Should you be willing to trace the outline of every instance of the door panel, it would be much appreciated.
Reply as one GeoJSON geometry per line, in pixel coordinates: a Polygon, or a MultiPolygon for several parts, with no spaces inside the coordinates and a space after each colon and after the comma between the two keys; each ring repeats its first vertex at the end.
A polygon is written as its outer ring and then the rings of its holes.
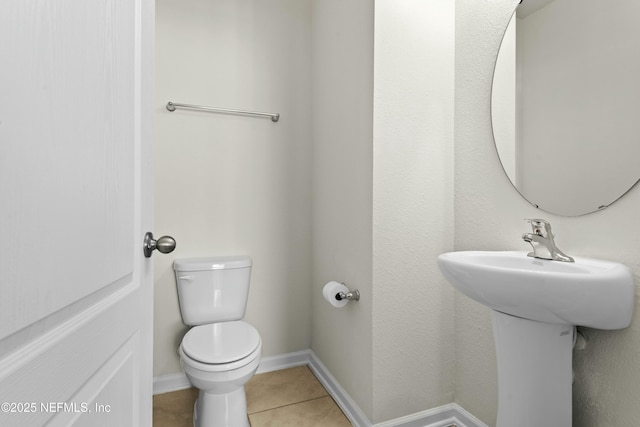
{"type": "MultiPolygon", "coordinates": [[[[4,402],[36,403],[36,410],[22,413],[16,407],[16,412],[0,413],[1,426],[12,425],[35,426],[42,425],[51,418],[59,416],[64,419],[82,410],[75,407],[67,409],[47,406],[52,403],[57,404],[63,402],[74,404],[79,408],[81,404],[88,401],[76,400],[75,395],[82,399],[92,397],[88,391],[82,392],[83,385],[100,375],[101,367],[113,361],[121,347],[127,347],[131,354],[131,340],[138,341],[136,311],[137,302],[135,286],[118,292],[44,335],[22,347],[2,362],[9,366],[9,372],[2,376],[0,384],[0,395],[4,402]],[[19,423],[10,423],[19,419],[19,423]]],[[[120,392],[131,396],[133,385],[130,384],[120,392]]],[[[111,404],[115,411],[115,402],[106,399],[105,404],[111,404]]],[[[130,382],[136,376],[130,376],[130,382]]],[[[94,386],[101,387],[101,383],[94,386]]]]}
{"type": "Polygon", "coordinates": [[[151,261],[142,256],[142,238],[151,227],[151,164],[153,60],[153,0],[3,0],[0,6],[0,93],[0,239],[0,402],[8,402],[16,411],[0,411],[0,426],[79,425],[149,426],[151,422],[152,306],[151,261]]]}
{"type": "Polygon", "coordinates": [[[54,415],[51,422],[47,426],[54,427],[58,426],[63,427],[68,425],[94,427],[103,426],[123,426],[138,425],[139,402],[136,398],[136,376],[135,343],[138,337],[134,336],[123,345],[115,354],[111,356],[106,364],[102,366],[90,380],[77,394],[72,397],[71,401],[79,410],[67,412],[62,411],[54,415]],[[85,406],[79,406],[85,402],[85,406]]]}
{"type": "Polygon", "coordinates": [[[135,3],[129,0],[93,1],[73,0],[38,1],[10,0],[0,7],[13,10],[0,13],[0,57],[12,59],[3,62],[2,71],[0,117],[0,192],[4,201],[0,216],[3,240],[13,245],[1,249],[0,268],[7,283],[20,285],[3,287],[0,312],[14,310],[14,315],[0,323],[0,339],[7,336],[114,282],[133,271],[133,229],[134,93],[135,3]]]}

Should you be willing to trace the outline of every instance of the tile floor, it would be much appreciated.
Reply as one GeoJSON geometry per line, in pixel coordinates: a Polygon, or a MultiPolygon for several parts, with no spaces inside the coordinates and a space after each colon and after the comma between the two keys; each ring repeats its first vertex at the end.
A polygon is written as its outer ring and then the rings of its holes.
{"type": "MultiPolygon", "coordinates": [[[[247,403],[247,410],[251,427],[351,427],[350,423],[307,366],[302,366],[283,370],[255,375],[246,385],[247,403]]],[[[190,389],[157,395],[153,398],[153,427],[192,427],[192,417],[193,405],[198,395],[198,389],[190,389]]]]}

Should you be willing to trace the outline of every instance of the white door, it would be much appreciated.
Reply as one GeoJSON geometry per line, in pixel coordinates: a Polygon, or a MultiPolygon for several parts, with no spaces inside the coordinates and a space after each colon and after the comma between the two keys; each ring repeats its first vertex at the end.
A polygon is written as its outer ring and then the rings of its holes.
{"type": "Polygon", "coordinates": [[[152,385],[152,304],[151,261],[142,255],[142,238],[151,225],[151,176],[153,25],[153,0],[1,0],[0,5],[0,405],[0,426],[150,426],[152,385]]]}

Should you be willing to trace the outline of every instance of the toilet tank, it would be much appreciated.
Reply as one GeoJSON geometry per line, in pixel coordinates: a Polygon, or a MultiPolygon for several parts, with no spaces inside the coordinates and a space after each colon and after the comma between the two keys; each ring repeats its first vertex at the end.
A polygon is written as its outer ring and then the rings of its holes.
{"type": "Polygon", "coordinates": [[[188,325],[198,325],[228,321],[239,320],[244,317],[247,304],[252,260],[247,256],[227,256],[219,257],[176,259],[173,264],[175,273],[180,307],[183,322],[188,325]]]}

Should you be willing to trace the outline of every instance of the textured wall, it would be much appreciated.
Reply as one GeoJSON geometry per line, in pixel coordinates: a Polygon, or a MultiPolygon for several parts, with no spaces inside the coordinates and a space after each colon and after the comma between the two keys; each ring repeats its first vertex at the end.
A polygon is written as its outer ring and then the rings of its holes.
{"type": "MultiPolygon", "coordinates": [[[[640,207],[640,188],[635,188],[621,200],[604,211],[577,218],[561,217],[536,210],[518,195],[502,172],[492,140],[489,105],[493,66],[502,34],[516,5],[517,0],[456,0],[455,148],[455,250],[479,249],[496,250],[527,250],[520,237],[527,227],[522,218],[543,217],[552,222],[559,247],[568,254],[619,261],[630,267],[638,280],[640,269],[640,222],[636,219],[640,207]]],[[[586,330],[589,341],[586,349],[574,353],[574,368],[576,375],[574,387],[574,425],[582,427],[609,427],[636,426],[640,417],[640,338],[640,322],[636,313],[631,327],[621,331],[586,330]]],[[[456,368],[455,372],[456,402],[490,425],[495,425],[496,407],[496,378],[492,331],[489,310],[461,295],[456,293],[456,368]]]]}
{"type": "Polygon", "coordinates": [[[453,132],[454,2],[443,0],[425,2],[420,0],[387,0],[375,2],[375,65],[373,203],[373,422],[379,422],[450,403],[453,398],[454,343],[453,290],[440,275],[436,262],[437,255],[453,248],[453,132]]]}
{"type": "Polygon", "coordinates": [[[372,166],[373,44],[373,1],[315,0],[313,4],[312,48],[313,162],[313,275],[311,300],[312,304],[312,349],[369,418],[372,413],[371,323],[373,295],[372,290],[372,166]],[[343,281],[351,288],[360,290],[362,299],[341,309],[332,308],[322,297],[322,286],[330,280],[343,281]]]}
{"type": "Polygon", "coordinates": [[[453,399],[453,292],[437,272],[436,255],[452,248],[453,240],[453,150],[453,2],[375,1],[375,41],[373,1],[346,2],[321,0],[313,4],[313,107],[314,111],[313,238],[313,349],[372,421],[380,422],[448,403],[453,399]],[[342,280],[362,292],[362,300],[337,311],[321,299],[321,287],[327,280],[342,280]]]}
{"type": "Polygon", "coordinates": [[[169,255],[155,255],[155,375],[181,372],[176,351],[186,327],[181,322],[171,261],[180,257],[244,254],[252,256],[254,263],[246,318],[262,335],[264,356],[306,349],[310,346],[311,197],[310,64],[310,0],[239,1],[231,0],[192,0],[187,3],[177,0],[158,0],[156,22],[156,195],[156,235],[171,234],[177,239],[177,250],[169,255]],[[163,106],[168,101],[282,113],[277,125],[265,119],[185,111],[167,112],[163,106]]]}

